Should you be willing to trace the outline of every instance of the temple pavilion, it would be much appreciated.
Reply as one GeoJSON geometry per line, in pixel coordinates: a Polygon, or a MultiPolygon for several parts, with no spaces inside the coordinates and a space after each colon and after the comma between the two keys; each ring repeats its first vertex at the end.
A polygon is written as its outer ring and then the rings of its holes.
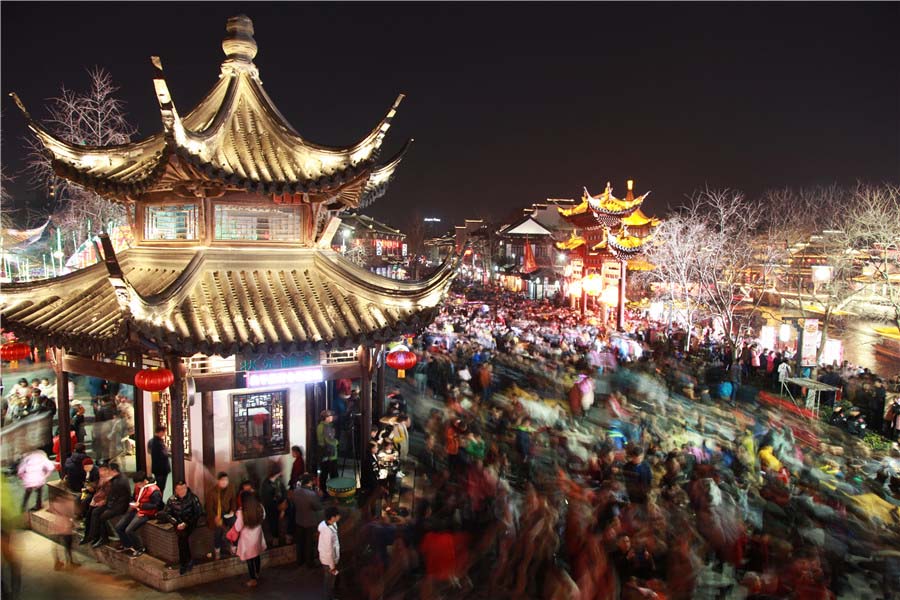
{"type": "MultiPolygon", "coordinates": [[[[422,329],[434,316],[456,272],[450,260],[426,281],[402,282],[383,278],[350,263],[332,249],[332,237],[340,226],[340,212],[368,204],[383,193],[406,149],[379,163],[379,155],[402,94],[366,137],[350,147],[330,147],[307,141],[283,116],[264,89],[254,58],[258,51],[251,19],[239,16],[228,19],[219,79],[197,106],[182,115],[169,89],[159,57],[151,58],[162,131],[137,142],[107,147],[80,146],[60,139],[31,117],[19,98],[15,99],[60,176],[129,207],[137,247],[116,254],[108,238],[100,234],[103,261],[82,270],[49,280],[3,286],[0,301],[3,327],[35,345],[51,347],[58,376],[59,426],[64,432],[69,426],[68,373],[84,374],[131,385],[140,369],[163,365],[173,371],[175,382],[160,395],[135,390],[137,468],[147,469],[146,444],[157,424],[169,424],[174,479],[184,478],[202,494],[204,471],[239,471],[242,460],[288,458],[292,445],[304,447],[313,470],[316,463],[315,427],[319,412],[331,402],[335,380],[352,379],[360,387],[362,416],[356,439],[362,449],[384,393],[384,344],[422,329]]],[[[70,452],[63,435],[61,455],[70,452]]]]}
{"type": "MultiPolygon", "coordinates": [[[[635,197],[633,180],[627,180],[626,197],[620,199],[613,195],[612,186],[608,182],[603,193],[595,197],[585,188],[580,204],[567,208],[559,207],[558,211],[562,217],[576,228],[568,239],[556,244],[557,248],[568,253],[570,258],[566,278],[571,286],[576,281],[583,308],[586,303],[587,289],[582,283],[593,275],[601,276],[605,290],[616,286],[617,323],[620,330],[624,327],[625,290],[628,270],[642,270],[653,267],[639,258],[652,238],[653,232],[660,223],[659,219],[648,217],[641,211],[641,206],[650,192],[635,197]]],[[[604,290],[600,295],[612,302],[612,295],[604,290]]]]}

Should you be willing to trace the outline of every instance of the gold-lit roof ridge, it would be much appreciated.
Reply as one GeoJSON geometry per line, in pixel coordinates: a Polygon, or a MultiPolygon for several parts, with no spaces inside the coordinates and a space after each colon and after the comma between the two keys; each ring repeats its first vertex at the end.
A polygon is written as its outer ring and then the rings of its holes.
{"type": "Polygon", "coordinates": [[[381,277],[351,263],[333,251],[304,248],[246,248],[166,249],[132,248],[118,255],[114,267],[101,263],[49,281],[3,285],[0,306],[5,328],[28,340],[96,352],[118,352],[134,336],[150,340],[181,355],[203,354],[227,356],[240,352],[261,351],[293,352],[312,349],[347,348],[362,344],[386,341],[419,330],[433,318],[449,288],[460,262],[455,254],[427,280],[406,282],[381,277]]]}
{"type": "Polygon", "coordinates": [[[613,194],[611,185],[608,181],[604,192],[598,196],[592,196],[585,186],[583,199],[594,211],[611,215],[626,216],[632,213],[635,209],[641,205],[649,193],[648,191],[642,195],[635,197],[631,194],[625,199],[616,198],[613,194]]]}
{"type": "MultiPolygon", "coordinates": [[[[172,187],[171,159],[177,156],[194,168],[201,177],[229,187],[271,194],[331,193],[360,180],[368,187],[367,174],[387,166],[392,172],[397,163],[379,166],[375,162],[404,94],[399,94],[385,115],[363,139],[349,147],[333,147],[307,141],[285,118],[265,91],[253,60],[257,51],[251,20],[243,15],[229,19],[227,27],[228,34],[222,44],[226,57],[222,64],[220,78],[199,104],[183,117],[179,114],[163,74],[162,61],[157,57],[151,58],[154,68],[154,85],[161,112],[163,131],[136,142],[116,146],[98,147],[74,145],[58,138],[31,118],[21,101],[14,96],[31,129],[52,157],[55,168],[60,175],[107,196],[133,195],[172,187]]],[[[174,168],[176,179],[186,177],[179,168],[174,168]]]]}

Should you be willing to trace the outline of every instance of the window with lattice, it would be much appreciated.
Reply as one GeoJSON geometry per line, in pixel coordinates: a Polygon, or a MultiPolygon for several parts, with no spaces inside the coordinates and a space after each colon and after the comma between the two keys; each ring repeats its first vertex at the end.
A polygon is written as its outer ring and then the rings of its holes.
{"type": "Polygon", "coordinates": [[[145,207],[144,220],[144,239],[150,241],[187,240],[198,240],[197,226],[199,210],[197,204],[182,204],[180,205],[157,205],[145,207]]]}
{"type": "Polygon", "coordinates": [[[231,395],[232,413],[232,431],[233,435],[232,452],[233,460],[244,460],[284,454],[288,453],[288,429],[287,410],[288,390],[273,391],[231,395]]]}
{"type": "Polygon", "coordinates": [[[300,206],[283,206],[261,207],[217,204],[214,209],[215,231],[215,241],[299,241],[301,236],[300,206]]]}

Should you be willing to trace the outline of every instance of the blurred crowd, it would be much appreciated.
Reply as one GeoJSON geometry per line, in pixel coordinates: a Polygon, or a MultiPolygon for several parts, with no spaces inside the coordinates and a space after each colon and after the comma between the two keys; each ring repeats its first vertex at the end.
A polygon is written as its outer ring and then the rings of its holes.
{"type": "MultiPolygon", "coordinates": [[[[735,349],[701,331],[689,352],[682,352],[684,332],[636,317],[625,332],[618,332],[572,310],[492,290],[470,290],[449,300],[434,323],[410,342],[419,360],[407,379],[397,380],[360,460],[358,487],[337,465],[352,454],[360,392],[348,381],[337,382],[335,399],[316,425],[317,465],[307,465],[303,451],[295,446],[290,477],[272,460],[247,461],[244,479],[236,486],[225,472],[210,477],[203,503],[182,481],[163,499],[169,463],[164,428],[150,442],[151,472],[126,477],[120,464],[131,448],[118,445],[89,447],[74,427],[75,452],[60,468],[65,485],[80,498],[72,514],[58,506],[59,569],[73,564],[71,550],[80,531],[80,543],[104,546],[115,532],[118,550],[138,557],[145,551],[139,531],[152,521],[172,523],[178,533],[181,572],[194,567],[187,540],[197,528],[207,528],[213,538],[209,560],[235,555],[246,563],[250,588],[260,581],[261,556],[271,547],[294,543],[299,567],[318,573],[324,598],[531,598],[596,600],[616,598],[895,598],[900,585],[900,448],[887,442],[879,449],[829,423],[837,409],[852,402],[888,437],[895,436],[900,408],[897,383],[846,365],[833,365],[810,374],[838,390],[822,396],[822,419],[775,393],[791,371],[791,355],[741,343],[735,349]]],[[[27,508],[56,468],[40,449],[18,463],[27,508]]],[[[133,433],[133,419],[117,399],[100,400],[92,410],[117,422],[100,438],[124,441],[133,433]]]]}

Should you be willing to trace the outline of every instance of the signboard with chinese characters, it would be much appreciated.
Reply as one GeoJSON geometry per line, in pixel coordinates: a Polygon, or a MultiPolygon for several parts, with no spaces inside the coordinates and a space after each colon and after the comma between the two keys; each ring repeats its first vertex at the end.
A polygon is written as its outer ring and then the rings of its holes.
{"type": "Polygon", "coordinates": [[[246,460],[288,453],[288,390],[283,390],[231,395],[232,415],[232,432],[233,436],[232,451],[232,460],[246,460]]]}
{"type": "Polygon", "coordinates": [[[402,256],[406,257],[408,253],[408,247],[407,243],[403,243],[402,246],[402,256]]]}
{"type": "Polygon", "coordinates": [[[572,258],[570,262],[571,270],[571,277],[580,279],[583,275],[584,264],[583,259],[579,257],[580,258],[572,258]]]}
{"type": "Polygon", "coordinates": [[[803,325],[803,332],[801,352],[801,366],[816,366],[816,356],[820,334],[819,333],[819,323],[818,319],[805,319],[803,325]]]}
{"type": "Polygon", "coordinates": [[[281,354],[243,353],[237,356],[236,365],[236,371],[256,371],[290,369],[318,365],[322,362],[319,352],[299,352],[301,353],[281,354]]]}
{"type": "Polygon", "coordinates": [[[375,242],[376,252],[376,256],[381,256],[383,253],[383,244],[382,240],[376,238],[375,242]]]}
{"type": "Polygon", "coordinates": [[[621,266],[619,262],[614,262],[608,261],[602,263],[601,271],[601,275],[604,281],[605,286],[618,286],[619,280],[621,276],[621,266]]]}

